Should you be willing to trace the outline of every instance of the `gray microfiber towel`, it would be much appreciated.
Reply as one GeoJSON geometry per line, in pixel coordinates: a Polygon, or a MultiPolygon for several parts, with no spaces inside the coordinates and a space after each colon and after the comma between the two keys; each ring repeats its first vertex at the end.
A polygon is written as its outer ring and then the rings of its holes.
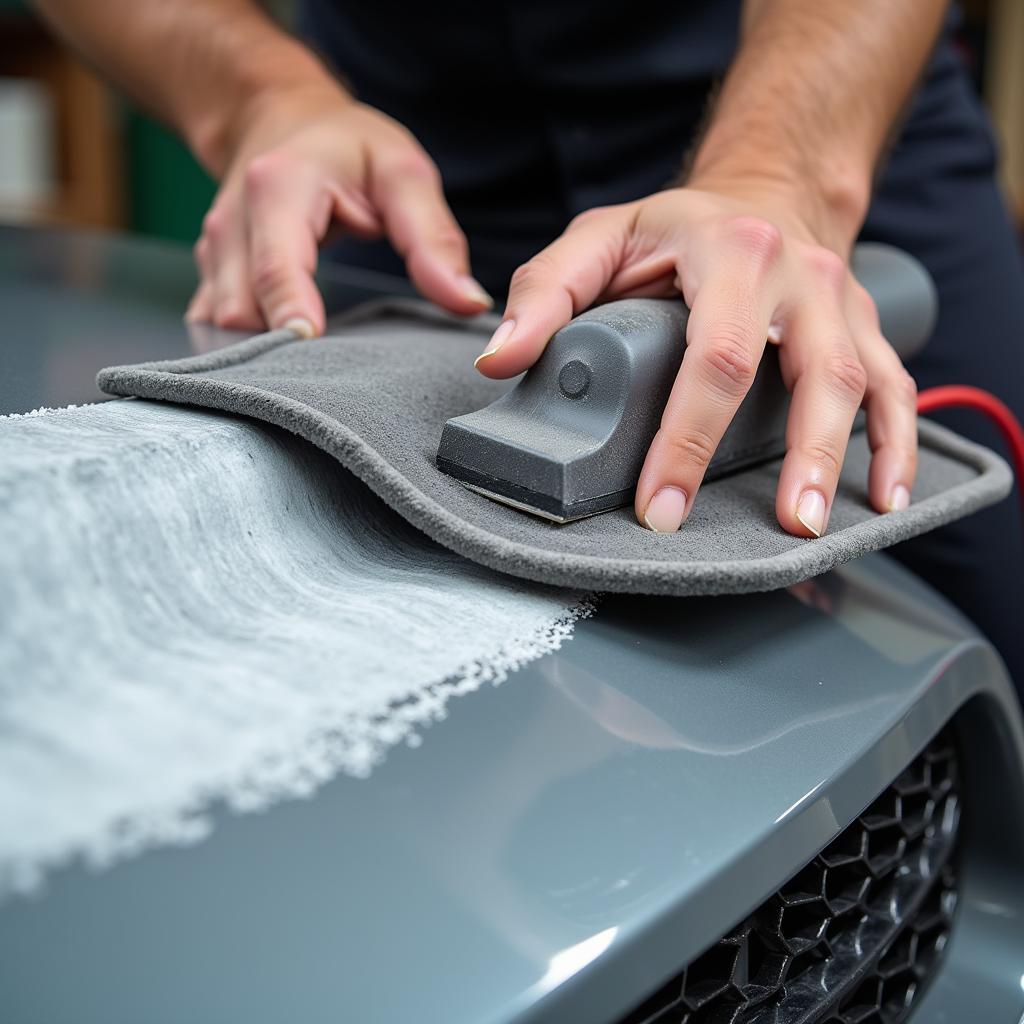
{"type": "Polygon", "coordinates": [[[437,470],[434,459],[445,420],[491,403],[511,385],[482,377],[471,366],[494,320],[456,321],[419,302],[390,301],[364,306],[331,323],[329,336],[306,342],[280,330],[261,335],[216,352],[190,358],[105,369],[97,378],[104,392],[220,409],[272,423],[303,437],[335,457],[400,514],[431,537],[468,558],[505,573],[551,584],[608,591],[686,595],[736,593],[775,589],[812,577],[841,563],[948,523],[1004,497],[1012,485],[1011,471],[999,456],[934,424],[921,421],[919,470],[910,509],[878,516],[870,507],[865,493],[870,452],[863,431],[853,434],[826,536],[801,540],[782,531],[774,516],[774,494],[781,461],[770,462],[709,483],[701,489],[689,519],[677,534],[655,534],[639,526],[630,507],[560,526],[499,504],[471,491],[437,470]]]}

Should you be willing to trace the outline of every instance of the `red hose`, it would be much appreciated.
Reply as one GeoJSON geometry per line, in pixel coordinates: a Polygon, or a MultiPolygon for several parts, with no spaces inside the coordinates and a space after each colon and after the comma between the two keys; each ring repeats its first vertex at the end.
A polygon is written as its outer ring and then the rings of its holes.
{"type": "Polygon", "coordinates": [[[972,386],[951,385],[929,388],[919,393],[917,403],[918,413],[923,415],[938,409],[959,407],[977,410],[987,415],[997,426],[1008,446],[1024,509],[1024,428],[1006,404],[987,391],[972,386]]]}

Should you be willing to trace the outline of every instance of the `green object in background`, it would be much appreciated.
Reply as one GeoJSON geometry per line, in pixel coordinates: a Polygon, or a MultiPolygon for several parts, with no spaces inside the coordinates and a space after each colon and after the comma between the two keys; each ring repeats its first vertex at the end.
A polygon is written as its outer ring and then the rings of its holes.
{"type": "Polygon", "coordinates": [[[179,139],[160,124],[140,112],[129,110],[125,123],[129,227],[132,231],[172,240],[194,242],[198,236],[202,219],[215,193],[216,184],[198,164],[179,139]]]}

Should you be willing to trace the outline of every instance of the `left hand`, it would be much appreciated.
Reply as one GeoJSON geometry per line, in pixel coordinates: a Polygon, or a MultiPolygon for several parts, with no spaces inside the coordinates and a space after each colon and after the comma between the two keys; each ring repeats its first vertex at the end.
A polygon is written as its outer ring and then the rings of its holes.
{"type": "Polygon", "coordinates": [[[761,186],[704,184],[700,187],[673,188],[636,202],[591,210],[576,218],[561,237],[515,272],[503,320],[476,366],[493,379],[515,376],[534,363],[553,334],[577,314],[597,303],[633,296],[667,297],[680,294],[690,309],[684,358],[636,487],[635,512],[639,521],[657,532],[675,532],[686,519],[713,454],[753,380],[767,340],[779,344],[783,378],[793,397],[787,427],[787,450],[777,489],[776,516],[784,530],[803,537],[825,533],[854,417],[864,403],[872,455],[868,494],[878,512],[906,508],[916,471],[917,432],[914,382],[882,335],[874,303],[849,270],[841,240],[800,210],[801,200],[761,186]]]}

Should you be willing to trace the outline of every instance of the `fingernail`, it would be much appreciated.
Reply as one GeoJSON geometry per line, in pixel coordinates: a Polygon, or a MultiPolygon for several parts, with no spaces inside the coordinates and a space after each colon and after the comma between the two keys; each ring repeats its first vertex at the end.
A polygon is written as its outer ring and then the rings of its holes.
{"type": "Polygon", "coordinates": [[[824,531],[826,510],[825,499],[821,493],[812,489],[803,492],[798,502],[796,510],[796,518],[816,537],[820,537],[824,531]]]}
{"type": "Polygon", "coordinates": [[[474,366],[478,366],[483,359],[496,353],[508,340],[514,331],[516,324],[515,320],[507,320],[500,324],[496,330],[482,353],[474,360],[474,366]]]}
{"type": "Polygon", "coordinates": [[[648,504],[644,514],[644,522],[651,531],[658,533],[672,533],[678,531],[683,519],[686,503],[686,494],[679,488],[672,486],[666,486],[657,491],[648,504]]]}
{"type": "Polygon", "coordinates": [[[310,320],[302,317],[292,317],[283,324],[283,329],[291,331],[296,334],[305,339],[312,339],[316,334],[315,328],[310,320]]]}
{"type": "Polygon", "coordinates": [[[896,484],[892,490],[889,503],[889,511],[902,511],[908,508],[910,501],[910,493],[907,487],[901,484],[896,484]]]}
{"type": "Polygon", "coordinates": [[[490,309],[494,304],[494,300],[476,280],[468,275],[464,275],[460,279],[463,294],[468,299],[473,302],[490,309]]]}

